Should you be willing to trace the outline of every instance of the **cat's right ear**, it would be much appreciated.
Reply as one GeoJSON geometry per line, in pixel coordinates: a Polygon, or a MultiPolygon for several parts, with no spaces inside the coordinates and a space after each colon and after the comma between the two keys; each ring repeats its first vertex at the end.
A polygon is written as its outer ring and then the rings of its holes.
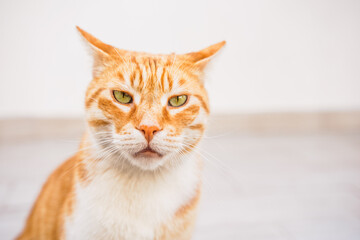
{"type": "Polygon", "coordinates": [[[93,75],[94,77],[98,76],[98,74],[102,72],[105,67],[107,62],[111,59],[111,55],[115,52],[118,51],[112,46],[104,43],[87,32],[80,28],[80,27],[76,26],[77,30],[78,30],[89,47],[90,51],[94,58],[93,69],[93,75]]]}

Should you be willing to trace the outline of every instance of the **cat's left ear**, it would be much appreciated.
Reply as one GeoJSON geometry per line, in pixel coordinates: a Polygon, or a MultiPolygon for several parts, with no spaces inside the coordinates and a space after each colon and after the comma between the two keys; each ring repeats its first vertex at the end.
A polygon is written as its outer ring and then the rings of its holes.
{"type": "Polygon", "coordinates": [[[197,52],[193,52],[186,54],[184,54],[185,57],[194,63],[194,64],[199,70],[203,70],[209,62],[216,54],[226,43],[226,41],[222,41],[222,42],[217,43],[208,47],[197,52]]]}

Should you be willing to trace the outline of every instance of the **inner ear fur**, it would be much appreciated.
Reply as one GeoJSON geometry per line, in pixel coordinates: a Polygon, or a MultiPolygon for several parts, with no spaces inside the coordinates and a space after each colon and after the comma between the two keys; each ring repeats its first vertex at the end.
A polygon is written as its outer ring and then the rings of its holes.
{"type": "Polygon", "coordinates": [[[195,66],[201,70],[205,68],[208,63],[216,54],[226,43],[226,41],[222,41],[222,42],[217,43],[210,46],[206,48],[199,51],[195,52],[188,53],[183,55],[186,59],[190,60],[195,66]]]}
{"type": "Polygon", "coordinates": [[[106,64],[107,60],[111,59],[113,56],[118,55],[124,54],[128,51],[118,49],[112,46],[101,41],[89,33],[77,26],[76,27],[77,29],[89,47],[94,59],[93,69],[93,73],[94,77],[101,73],[104,68],[106,64]]]}

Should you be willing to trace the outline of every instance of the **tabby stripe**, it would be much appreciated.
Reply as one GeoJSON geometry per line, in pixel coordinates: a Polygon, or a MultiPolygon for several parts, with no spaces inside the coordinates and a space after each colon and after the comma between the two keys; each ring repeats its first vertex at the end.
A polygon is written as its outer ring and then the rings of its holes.
{"type": "Polygon", "coordinates": [[[130,78],[130,83],[132,87],[134,86],[134,82],[137,74],[136,74],[135,70],[134,72],[132,72],[129,78],[130,78]]]}
{"type": "Polygon", "coordinates": [[[154,72],[156,72],[157,68],[157,63],[156,65],[157,60],[155,59],[153,59],[154,65],[154,72]]]}
{"type": "Polygon", "coordinates": [[[167,80],[168,80],[169,90],[172,90],[173,84],[173,80],[169,72],[168,71],[167,80]]]}
{"type": "Polygon", "coordinates": [[[140,75],[139,71],[134,71],[135,73],[135,78],[132,84],[132,87],[135,88],[139,85],[140,81],[140,75]]]}
{"type": "Polygon", "coordinates": [[[149,63],[150,71],[153,77],[155,75],[156,69],[155,59],[149,59],[149,63]]]}
{"type": "Polygon", "coordinates": [[[109,125],[111,123],[109,122],[104,120],[98,119],[94,120],[92,120],[88,121],[89,125],[93,127],[97,127],[109,125]]]}
{"type": "Polygon", "coordinates": [[[175,216],[179,217],[183,217],[195,208],[196,208],[198,202],[199,202],[201,194],[201,188],[200,183],[199,185],[196,189],[196,191],[194,195],[187,203],[183,205],[176,211],[175,216]]]}
{"type": "Polygon", "coordinates": [[[139,80],[138,87],[141,88],[142,88],[142,84],[140,83],[143,83],[144,79],[143,81],[143,76],[141,68],[138,62],[136,62],[137,66],[136,64],[137,67],[136,70],[139,74],[139,80]]]}
{"type": "Polygon", "coordinates": [[[119,79],[123,81],[124,79],[124,77],[122,73],[120,72],[117,73],[119,79]]]}
{"type": "Polygon", "coordinates": [[[195,130],[199,130],[203,131],[204,129],[204,125],[202,124],[197,124],[195,125],[189,126],[189,128],[195,130]]]}
{"type": "Polygon", "coordinates": [[[210,111],[208,106],[205,102],[203,98],[199,95],[193,95],[198,98],[201,103],[202,106],[205,110],[208,115],[210,111]]]}
{"type": "Polygon", "coordinates": [[[104,89],[105,88],[100,88],[94,92],[91,96],[90,98],[87,98],[85,104],[86,108],[87,108],[92,104],[90,103],[94,102],[99,95],[104,89]]]}
{"type": "Polygon", "coordinates": [[[185,79],[180,79],[178,84],[181,86],[185,84],[186,83],[185,79]]]}
{"type": "Polygon", "coordinates": [[[146,68],[144,65],[142,69],[141,66],[139,70],[141,72],[142,80],[140,86],[139,84],[140,89],[143,89],[146,81],[147,81],[147,77],[146,68]]]}
{"type": "Polygon", "coordinates": [[[161,86],[163,93],[165,91],[164,80],[166,72],[166,70],[164,67],[163,70],[161,77],[161,86]]]}

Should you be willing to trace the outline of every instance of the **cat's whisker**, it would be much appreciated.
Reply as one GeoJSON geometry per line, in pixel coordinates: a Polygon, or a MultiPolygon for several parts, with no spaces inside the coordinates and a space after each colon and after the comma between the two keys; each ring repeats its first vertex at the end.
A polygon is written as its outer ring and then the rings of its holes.
{"type": "Polygon", "coordinates": [[[237,176],[237,174],[231,169],[225,165],[219,160],[217,158],[206,151],[202,149],[199,148],[199,146],[189,145],[185,144],[184,146],[189,147],[193,147],[192,150],[197,153],[201,155],[204,159],[205,160],[210,163],[214,166],[221,170],[225,177],[230,179],[228,180],[232,182],[235,180],[235,181],[240,183],[241,181],[237,176]],[[203,154],[207,154],[207,156],[205,155],[203,154]],[[211,159],[207,158],[210,157],[211,159]]]}

